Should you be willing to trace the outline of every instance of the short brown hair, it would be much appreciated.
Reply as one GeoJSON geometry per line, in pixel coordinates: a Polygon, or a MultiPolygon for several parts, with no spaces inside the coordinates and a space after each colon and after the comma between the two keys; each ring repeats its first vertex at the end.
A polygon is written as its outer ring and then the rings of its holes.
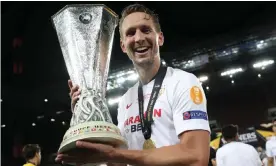
{"type": "Polygon", "coordinates": [[[36,153],[39,153],[41,150],[38,144],[28,144],[26,145],[25,145],[22,151],[22,154],[25,160],[27,161],[35,157],[36,153]]]}
{"type": "Polygon", "coordinates": [[[121,37],[122,37],[122,34],[121,30],[122,28],[122,24],[125,18],[129,15],[136,12],[143,12],[149,15],[151,17],[147,19],[151,19],[152,18],[155,28],[156,31],[159,32],[161,31],[161,27],[160,25],[158,16],[151,10],[143,5],[139,4],[133,4],[131,5],[130,5],[124,8],[121,14],[122,15],[119,23],[119,29],[121,37]]]}

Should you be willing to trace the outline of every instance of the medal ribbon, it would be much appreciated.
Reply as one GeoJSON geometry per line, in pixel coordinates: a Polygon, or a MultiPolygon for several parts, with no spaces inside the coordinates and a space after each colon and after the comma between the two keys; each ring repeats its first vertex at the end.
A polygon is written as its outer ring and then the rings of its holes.
{"type": "Polygon", "coordinates": [[[159,94],[160,88],[161,90],[162,83],[166,74],[167,68],[161,64],[156,76],[153,87],[152,91],[147,108],[146,112],[145,113],[145,118],[144,115],[144,100],[143,93],[142,84],[139,80],[138,94],[139,110],[139,115],[140,117],[142,130],[144,137],[146,140],[150,138],[151,136],[151,125],[153,122],[152,113],[153,115],[153,109],[159,94]]]}

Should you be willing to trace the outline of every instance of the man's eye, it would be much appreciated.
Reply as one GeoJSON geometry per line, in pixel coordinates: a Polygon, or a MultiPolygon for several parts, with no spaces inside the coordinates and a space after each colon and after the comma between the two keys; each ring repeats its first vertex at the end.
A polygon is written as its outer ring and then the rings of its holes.
{"type": "Polygon", "coordinates": [[[146,28],[146,27],[142,29],[142,32],[147,34],[151,32],[151,29],[150,28],[146,28]]]}
{"type": "Polygon", "coordinates": [[[126,36],[134,36],[135,35],[135,31],[128,31],[126,34],[126,36]]]}

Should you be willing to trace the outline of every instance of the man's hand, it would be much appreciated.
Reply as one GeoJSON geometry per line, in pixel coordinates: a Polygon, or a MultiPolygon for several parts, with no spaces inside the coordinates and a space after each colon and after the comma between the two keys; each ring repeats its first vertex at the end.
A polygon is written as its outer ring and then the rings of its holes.
{"type": "Polygon", "coordinates": [[[116,149],[109,145],[92,143],[83,141],[77,141],[76,143],[76,147],[77,147],[76,151],[67,153],[68,154],[58,154],[55,160],[58,162],[63,161],[61,162],[70,163],[103,163],[112,162],[114,161],[114,157],[116,154],[116,149]]]}
{"type": "Polygon", "coordinates": [[[81,92],[79,86],[77,85],[73,86],[73,84],[71,80],[68,80],[68,83],[70,90],[69,96],[71,97],[71,107],[72,113],[76,104],[79,99],[79,96],[81,92]]]}

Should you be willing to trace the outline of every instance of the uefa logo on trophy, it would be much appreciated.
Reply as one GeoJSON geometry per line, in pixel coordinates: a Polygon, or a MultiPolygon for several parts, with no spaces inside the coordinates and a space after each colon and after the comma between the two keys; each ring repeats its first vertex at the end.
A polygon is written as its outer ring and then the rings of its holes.
{"type": "Polygon", "coordinates": [[[59,149],[59,152],[64,152],[75,149],[75,142],[79,140],[84,140],[96,143],[100,143],[112,145],[118,147],[128,147],[125,139],[121,136],[120,131],[117,126],[113,124],[112,119],[107,106],[105,96],[107,85],[107,80],[109,69],[110,60],[113,42],[115,30],[118,24],[118,15],[105,5],[81,4],[76,5],[67,5],[53,16],[52,17],[52,21],[57,34],[67,70],[74,85],[79,85],[81,90],[81,95],[74,109],[70,124],[70,128],[66,131],[59,149]]]}

